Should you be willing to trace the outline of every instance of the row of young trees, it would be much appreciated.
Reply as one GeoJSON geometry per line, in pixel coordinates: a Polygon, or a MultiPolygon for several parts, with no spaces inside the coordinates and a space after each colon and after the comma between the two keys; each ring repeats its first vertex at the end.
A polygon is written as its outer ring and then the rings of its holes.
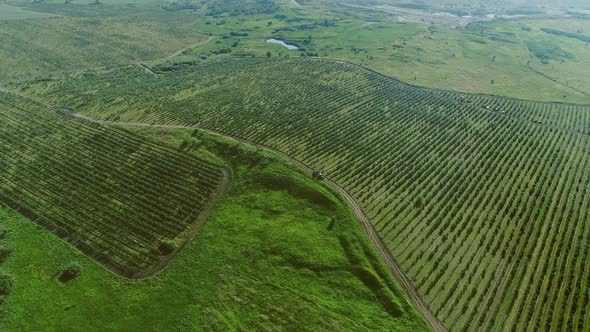
{"type": "Polygon", "coordinates": [[[417,88],[347,64],[313,60],[249,59],[230,59],[150,77],[136,68],[20,85],[23,90],[102,118],[118,117],[124,120],[176,124],[194,124],[227,132],[275,147],[319,169],[354,195],[363,205],[380,235],[439,317],[453,330],[542,330],[587,329],[590,313],[585,309],[590,304],[586,289],[590,278],[590,271],[584,263],[590,248],[586,245],[590,224],[587,203],[590,199],[588,123],[590,119],[590,106],[530,102],[417,88]]]}
{"type": "Polygon", "coordinates": [[[0,194],[7,203],[119,273],[129,276],[145,271],[159,264],[161,257],[160,246],[163,240],[176,238],[194,226],[216,192],[224,175],[221,169],[207,162],[145,140],[123,130],[91,124],[61,115],[19,97],[3,94],[1,105],[0,151],[4,157],[0,161],[0,194]]]}

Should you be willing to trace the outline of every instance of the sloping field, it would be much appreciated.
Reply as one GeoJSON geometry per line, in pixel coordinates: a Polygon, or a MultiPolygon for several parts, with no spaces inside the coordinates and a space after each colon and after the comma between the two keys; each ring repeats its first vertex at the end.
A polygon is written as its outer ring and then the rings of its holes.
{"type": "Polygon", "coordinates": [[[189,238],[204,220],[216,197],[221,196],[226,180],[223,170],[206,162],[143,140],[128,132],[79,121],[57,113],[53,110],[9,94],[0,93],[0,199],[119,274],[130,277],[138,277],[150,274],[162,268],[173,256],[175,248],[166,247],[165,243],[175,241],[177,247],[189,238]]]}
{"type": "Polygon", "coordinates": [[[166,71],[154,76],[135,68],[81,74],[15,86],[22,92],[40,96],[97,118],[152,123],[193,124],[234,134],[274,147],[325,172],[328,177],[341,185],[360,201],[384,241],[438,317],[452,330],[498,331],[503,330],[530,331],[567,330],[580,331],[590,329],[590,268],[588,264],[590,227],[590,106],[537,103],[485,96],[469,95],[411,87],[354,66],[341,63],[304,60],[234,60],[201,66],[159,68],[166,71]]]}
{"type": "MultiPolygon", "coordinates": [[[[166,57],[186,47],[206,40],[206,36],[193,32],[190,24],[195,20],[189,14],[166,12],[158,9],[126,7],[117,5],[90,6],[86,4],[62,6],[64,5],[38,4],[33,9],[60,16],[22,20],[8,20],[12,12],[0,15],[6,19],[0,21],[0,82],[46,76],[56,72],[134,63],[166,57]]],[[[13,17],[21,17],[15,12],[13,17]]],[[[42,16],[41,12],[31,12],[42,16]]]]}

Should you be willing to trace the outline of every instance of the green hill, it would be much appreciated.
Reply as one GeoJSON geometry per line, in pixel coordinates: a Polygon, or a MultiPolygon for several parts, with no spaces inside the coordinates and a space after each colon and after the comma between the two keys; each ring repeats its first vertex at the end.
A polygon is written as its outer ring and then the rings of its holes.
{"type": "Polygon", "coordinates": [[[98,118],[151,123],[190,124],[232,133],[279,149],[326,173],[329,178],[340,184],[361,202],[382,238],[434,311],[452,330],[487,329],[568,329],[573,326],[584,326],[588,300],[584,283],[590,272],[584,263],[590,249],[580,244],[587,241],[588,212],[590,107],[580,105],[530,102],[489,96],[461,94],[413,87],[349,64],[312,60],[259,60],[217,61],[203,66],[190,66],[163,74],[149,75],[138,69],[112,70],[70,76],[20,85],[21,90],[98,118]]]}

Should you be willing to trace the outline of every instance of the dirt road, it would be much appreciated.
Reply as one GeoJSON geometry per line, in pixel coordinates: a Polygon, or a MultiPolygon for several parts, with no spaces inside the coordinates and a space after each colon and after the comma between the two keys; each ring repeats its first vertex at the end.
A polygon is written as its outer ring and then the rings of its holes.
{"type": "Polygon", "coordinates": [[[212,36],[208,36],[207,40],[190,46],[182,49],[164,58],[163,60],[167,60],[175,57],[181,55],[184,51],[189,50],[197,46],[208,43],[214,39],[216,37],[212,36]]]}
{"type": "Polygon", "coordinates": [[[213,196],[206,206],[200,214],[192,227],[182,232],[179,236],[182,240],[179,246],[175,249],[173,253],[161,258],[158,264],[145,271],[126,277],[130,279],[140,279],[153,276],[165,270],[169,265],[182,251],[191,240],[195,237],[202,227],[207,221],[211,213],[218,207],[229,188],[232,176],[229,170],[224,169],[222,178],[213,196]]]}
{"type": "MultiPolygon", "coordinates": [[[[376,231],[358,202],[341,187],[337,183],[325,178],[325,182],[339,193],[343,197],[353,210],[356,217],[380,255],[396,278],[401,286],[407,293],[412,302],[425,319],[432,327],[434,331],[439,332],[448,331],[442,322],[439,321],[422,298],[413,285],[410,279],[404,274],[402,270],[378,235],[376,231]]],[[[74,117],[99,124],[106,125],[145,127],[168,129],[198,129],[208,133],[225,137],[274,153],[290,161],[310,174],[314,170],[302,162],[281,151],[226,132],[193,126],[152,124],[137,122],[116,122],[100,120],[65,109],[64,112],[74,117]]]]}
{"type": "MultiPolygon", "coordinates": [[[[444,332],[448,331],[442,322],[438,320],[412,284],[411,280],[406,276],[397,262],[393,257],[386,246],[378,235],[366,214],[357,201],[341,187],[336,183],[326,178],[324,182],[341,194],[352,209],[356,217],[380,255],[401,286],[406,292],[414,305],[417,309],[436,332],[444,332]]],[[[64,114],[80,119],[103,125],[130,127],[142,127],[168,129],[198,129],[208,133],[225,137],[268,151],[287,159],[305,171],[311,173],[313,169],[297,159],[283,152],[268,146],[226,132],[195,126],[155,124],[136,122],[117,122],[101,120],[81,114],[69,109],[52,105],[32,97],[0,88],[0,92],[10,93],[54,109],[64,114]]]]}

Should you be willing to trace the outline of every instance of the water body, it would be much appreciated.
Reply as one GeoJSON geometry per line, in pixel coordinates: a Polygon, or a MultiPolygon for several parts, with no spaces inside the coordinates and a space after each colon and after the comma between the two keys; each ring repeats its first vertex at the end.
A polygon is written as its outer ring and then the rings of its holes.
{"type": "Polygon", "coordinates": [[[273,39],[267,39],[266,42],[271,43],[278,44],[289,49],[290,50],[296,50],[299,48],[293,45],[288,44],[281,40],[273,39]]]}

